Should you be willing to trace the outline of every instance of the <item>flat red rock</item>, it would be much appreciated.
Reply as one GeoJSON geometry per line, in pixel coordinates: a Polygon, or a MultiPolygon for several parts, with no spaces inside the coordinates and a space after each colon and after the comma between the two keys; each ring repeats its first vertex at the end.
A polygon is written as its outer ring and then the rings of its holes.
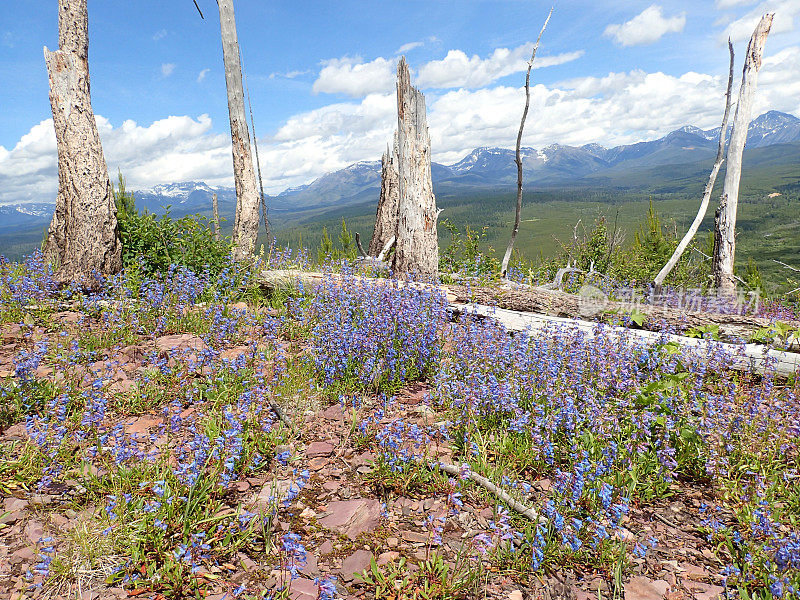
{"type": "Polygon", "coordinates": [[[381,502],[376,499],[353,499],[342,501],[334,501],[328,504],[327,509],[331,514],[321,519],[320,523],[325,527],[336,531],[345,535],[352,540],[356,539],[359,535],[373,531],[380,523],[381,502]]]}

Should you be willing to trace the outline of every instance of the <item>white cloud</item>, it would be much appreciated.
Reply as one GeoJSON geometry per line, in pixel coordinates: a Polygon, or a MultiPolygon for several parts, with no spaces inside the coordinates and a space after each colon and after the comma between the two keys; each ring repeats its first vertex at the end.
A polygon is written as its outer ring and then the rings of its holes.
{"type": "Polygon", "coordinates": [[[197,78],[197,83],[203,82],[210,70],[209,68],[205,68],[200,71],[197,78]]]}
{"type": "MultiPolygon", "coordinates": [[[[109,171],[113,176],[120,169],[132,189],[149,187],[158,183],[200,179],[227,185],[231,183],[232,172],[230,142],[228,136],[213,133],[211,119],[205,114],[195,119],[185,116],[174,116],[159,120],[145,127],[129,120],[116,127],[100,115],[96,119],[109,171]]],[[[0,204],[22,202],[48,202],[54,200],[57,189],[57,153],[52,119],[47,119],[36,125],[9,151],[0,146],[0,204]]]]}
{"type": "Polygon", "coordinates": [[[166,29],[161,29],[154,34],[152,38],[154,41],[158,41],[166,37],[168,33],[166,29]]]}
{"type": "Polygon", "coordinates": [[[283,78],[288,79],[294,79],[300,76],[307,74],[311,72],[310,70],[291,70],[286,72],[274,72],[269,75],[269,79],[283,78]]]}
{"type": "Polygon", "coordinates": [[[622,24],[609,24],[603,34],[608,37],[613,37],[616,43],[623,46],[632,46],[652,43],[658,40],[667,33],[676,33],[682,31],[686,22],[685,12],[673,17],[665,17],[660,5],[653,4],[632,19],[622,24]]]}
{"type": "Polygon", "coordinates": [[[726,19],[727,24],[719,39],[723,43],[729,36],[734,43],[749,40],[756,26],[763,15],[768,12],[774,12],[775,16],[770,32],[770,38],[781,34],[796,31],[796,18],[800,16],[800,0],[769,0],[763,2],[743,16],[735,20],[726,19]]]}
{"type": "Polygon", "coordinates": [[[385,92],[394,88],[396,61],[379,57],[368,63],[363,63],[360,57],[344,57],[323,61],[323,67],[312,89],[314,93],[333,93],[359,97],[374,93],[385,92]]]}
{"type": "Polygon", "coordinates": [[[163,77],[169,77],[174,71],[177,66],[173,63],[162,63],[161,68],[161,73],[163,77]]]}
{"type": "MultiPolygon", "coordinates": [[[[421,88],[452,88],[459,87],[476,88],[486,86],[501,78],[514,73],[525,71],[532,52],[533,44],[525,44],[513,49],[498,48],[489,57],[482,59],[476,55],[469,57],[461,50],[450,50],[444,59],[431,61],[420,68],[415,81],[421,88]]],[[[584,55],[584,51],[580,50],[552,56],[538,56],[533,68],[541,68],[563,64],[577,59],[584,55]]]]}
{"type": "MultiPolygon", "coordinates": [[[[431,61],[422,65],[414,75],[415,84],[424,89],[465,87],[474,88],[485,86],[505,76],[526,70],[533,44],[527,43],[513,49],[498,48],[488,57],[483,59],[476,55],[469,57],[461,50],[450,50],[443,59],[431,61]]],[[[358,56],[327,60],[312,88],[315,93],[335,93],[358,97],[374,93],[386,93],[394,88],[396,76],[396,60],[379,57],[365,64],[358,56]]],[[[585,53],[580,50],[551,56],[538,56],[533,68],[543,68],[562,64],[578,59],[585,53]]]]}
{"type": "Polygon", "coordinates": [[[424,45],[424,42],[419,41],[415,41],[404,44],[397,50],[396,54],[403,54],[424,45]]]}
{"type": "MultiPolygon", "coordinates": [[[[679,76],[638,70],[563,81],[555,85],[534,85],[531,90],[531,111],[522,143],[539,149],[552,143],[579,145],[595,141],[610,146],[659,137],[687,123],[705,128],[718,127],[724,103],[725,73],[710,75],[691,71],[679,76]]],[[[259,150],[266,191],[274,194],[360,160],[378,160],[396,126],[396,104],[393,89],[354,101],[336,103],[292,116],[270,137],[259,139],[259,150]]],[[[144,126],[129,120],[115,127],[101,116],[97,120],[110,172],[122,171],[133,190],[181,180],[204,180],[213,185],[232,185],[232,171],[229,136],[215,133],[210,117],[203,115],[196,118],[172,116],[144,126]]],[[[440,94],[428,94],[428,116],[434,161],[453,163],[477,145],[513,147],[524,100],[522,86],[501,86],[474,90],[464,88],[440,94]]],[[[10,151],[0,146],[0,204],[24,201],[53,201],[57,187],[56,150],[51,120],[36,124],[10,151]]],[[[800,46],[795,45],[765,57],[760,75],[754,115],[773,109],[800,115],[800,46]]],[[[218,123],[216,128],[227,132],[226,123],[218,123]]]]}

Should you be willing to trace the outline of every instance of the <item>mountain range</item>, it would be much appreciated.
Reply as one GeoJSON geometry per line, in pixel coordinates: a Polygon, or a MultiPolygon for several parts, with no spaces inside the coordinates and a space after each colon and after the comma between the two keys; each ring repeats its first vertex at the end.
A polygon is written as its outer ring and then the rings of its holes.
{"type": "MultiPolygon", "coordinates": [[[[608,185],[610,181],[628,177],[630,173],[664,165],[696,163],[713,157],[717,151],[719,128],[704,130],[691,126],[686,126],[655,140],[608,148],[596,143],[577,147],[555,143],[542,149],[521,148],[525,183],[551,187],[608,185]]],[[[380,183],[380,161],[360,161],[340,170],[328,173],[305,185],[288,189],[267,199],[271,211],[279,213],[304,212],[376,201],[380,183]]],[[[432,177],[436,193],[513,187],[516,183],[515,150],[503,148],[479,147],[453,165],[432,164],[432,177]]],[[[208,209],[213,191],[218,194],[221,212],[234,211],[236,194],[232,188],[219,188],[212,190],[202,182],[184,182],[136,192],[137,205],[158,212],[163,205],[171,204],[174,214],[208,209]]],[[[781,144],[800,143],[800,118],[776,111],[771,111],[757,117],[750,124],[746,147],[752,149],[781,144]]]]}
{"type": "MultiPolygon", "coordinates": [[[[521,148],[525,185],[535,184],[540,188],[587,187],[624,187],[640,173],[666,165],[692,164],[712,159],[717,149],[719,128],[706,130],[691,126],[685,126],[655,140],[608,148],[597,143],[578,146],[554,144],[541,149],[521,148]]],[[[380,184],[380,161],[360,161],[340,170],[326,174],[306,185],[288,189],[266,199],[272,215],[312,214],[319,211],[377,201],[380,184]]],[[[515,153],[514,149],[483,147],[474,150],[453,165],[432,164],[432,176],[436,193],[462,193],[470,191],[507,189],[516,185],[515,153]]],[[[236,203],[235,189],[227,187],[212,187],[201,181],[188,181],[155,186],[149,190],[134,190],[138,208],[161,214],[167,205],[174,216],[210,211],[212,194],[217,192],[221,215],[232,221],[236,203]]],[[[770,111],[759,116],[750,123],[746,147],[750,150],[784,144],[790,153],[800,157],[800,118],[777,111],[770,111]]],[[[47,226],[53,204],[0,205],[0,235],[23,228],[47,226]]],[[[775,160],[786,160],[786,152],[775,152],[775,160]]]]}

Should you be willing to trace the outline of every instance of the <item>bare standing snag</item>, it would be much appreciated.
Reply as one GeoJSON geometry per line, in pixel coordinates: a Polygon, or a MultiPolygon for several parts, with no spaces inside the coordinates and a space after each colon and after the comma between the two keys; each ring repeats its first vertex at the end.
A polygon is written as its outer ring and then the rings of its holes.
{"type": "Polygon", "coordinates": [[[253,254],[259,229],[259,196],[252,158],[249,131],[245,110],[241,64],[234,12],[233,0],[218,0],[225,72],[228,100],[231,133],[234,176],[237,199],[237,206],[233,232],[234,256],[237,260],[242,260],[253,254]]]}
{"type": "Polygon", "coordinates": [[[395,132],[392,149],[388,147],[382,157],[381,166],[381,187],[374,231],[368,250],[369,256],[377,257],[386,244],[391,238],[395,238],[397,233],[398,211],[398,196],[399,176],[398,165],[399,161],[398,152],[398,141],[397,132],[395,132]]]}
{"type": "Polygon", "coordinates": [[[553,12],[552,7],[541,30],[536,43],[533,48],[531,57],[528,63],[525,86],[526,101],[518,133],[516,144],[516,155],[515,160],[517,167],[517,195],[514,228],[501,265],[501,275],[505,277],[510,259],[518,232],[521,218],[522,199],[523,191],[523,178],[521,154],[521,141],[530,103],[530,74],[535,57],[543,34],[553,12]]]}
{"type": "Polygon", "coordinates": [[[423,94],[411,85],[409,69],[403,56],[398,63],[397,75],[399,184],[398,189],[398,221],[396,247],[393,263],[393,271],[400,276],[415,275],[425,278],[437,277],[438,272],[438,242],[436,225],[438,216],[431,178],[431,149],[426,117],[425,99],[423,94]]]}
{"type": "Polygon", "coordinates": [[[50,52],[45,46],[44,52],[50,83],[50,100],[56,137],[58,156],[59,187],[54,214],[50,224],[44,249],[45,256],[57,265],[56,278],[63,282],[74,282],[89,288],[98,286],[94,274],[110,275],[121,270],[121,243],[118,234],[116,212],[112,188],[91,103],[88,61],[88,19],[87,0],[59,0],[59,50],[50,52]]]}
{"type": "Polygon", "coordinates": [[[742,164],[742,157],[752,113],[752,105],[757,85],[758,72],[761,66],[764,48],[772,23],[774,13],[767,13],[760,20],[749,42],[743,70],[743,74],[727,157],[727,167],[722,198],[715,217],[713,264],[714,283],[720,293],[728,295],[735,293],[736,285],[734,274],[735,244],[735,232],[742,164]]]}
{"type": "Polygon", "coordinates": [[[731,105],[734,68],[734,52],[732,43],[729,37],[728,42],[730,58],[729,74],[726,97],[726,104],[718,140],[718,150],[715,161],[710,174],[698,212],[688,231],[684,236],[671,257],[654,279],[654,288],[659,292],[666,278],[678,262],[686,249],[696,234],[705,216],[718,173],[724,160],[728,119],[731,105]]]}

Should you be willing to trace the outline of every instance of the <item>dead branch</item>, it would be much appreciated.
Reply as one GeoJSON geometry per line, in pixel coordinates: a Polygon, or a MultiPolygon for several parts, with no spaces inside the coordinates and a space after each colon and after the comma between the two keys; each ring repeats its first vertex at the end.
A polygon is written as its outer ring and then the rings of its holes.
{"type": "Polygon", "coordinates": [[[726,96],[726,103],[718,141],[718,151],[702,199],[697,215],[671,257],[657,275],[654,280],[654,288],[656,293],[660,293],[663,283],[678,262],[697,232],[706,214],[709,202],[719,171],[724,160],[724,153],[726,144],[727,126],[731,106],[734,71],[734,50],[730,37],[728,41],[730,58],[729,73],[726,96]]]}
{"type": "MultiPolygon", "coordinates": [[[[497,497],[504,502],[515,511],[535,523],[547,523],[547,520],[536,512],[533,507],[526,506],[512,497],[505,491],[486,478],[470,470],[466,472],[470,480],[475,482],[481,487],[497,497]]],[[[452,476],[457,477],[461,475],[460,467],[439,461],[429,463],[428,467],[432,470],[438,469],[452,476]]]]}
{"type": "Polygon", "coordinates": [[[204,21],[204,16],[197,2],[197,0],[193,0],[195,6],[199,14],[204,21]]]}
{"type": "MultiPolygon", "coordinates": [[[[257,174],[260,190],[260,205],[268,246],[270,242],[269,238],[270,233],[263,183],[262,173],[260,167],[260,163],[257,143],[257,139],[249,88],[245,74],[245,87],[247,91],[247,95],[250,118],[250,124],[252,129],[254,150],[256,161],[257,174]]],[[[241,53],[240,60],[241,62],[241,53]]]]}
{"type": "Polygon", "coordinates": [[[775,262],[791,270],[796,272],[800,272],[800,268],[797,268],[775,259],[773,259],[773,262],[775,262]]]}
{"type": "Polygon", "coordinates": [[[385,261],[387,255],[396,242],[396,236],[392,236],[386,243],[379,253],[376,259],[381,262],[385,261]]]}
{"type": "Polygon", "coordinates": [[[220,227],[220,221],[218,205],[218,197],[216,193],[212,193],[212,198],[213,222],[215,239],[219,241],[221,236],[220,227]]]}
{"type": "Polygon", "coordinates": [[[355,239],[357,248],[361,257],[367,257],[367,255],[364,250],[362,246],[360,238],[360,235],[357,231],[355,234],[355,239]]]}
{"type": "Polygon", "coordinates": [[[521,153],[521,141],[530,103],[530,75],[533,64],[542,36],[551,17],[554,9],[552,7],[533,48],[531,57],[528,63],[526,75],[525,86],[526,101],[516,141],[517,188],[517,192],[515,216],[514,228],[501,265],[501,276],[505,277],[512,252],[519,229],[521,217],[523,186],[523,177],[521,153]]]}

